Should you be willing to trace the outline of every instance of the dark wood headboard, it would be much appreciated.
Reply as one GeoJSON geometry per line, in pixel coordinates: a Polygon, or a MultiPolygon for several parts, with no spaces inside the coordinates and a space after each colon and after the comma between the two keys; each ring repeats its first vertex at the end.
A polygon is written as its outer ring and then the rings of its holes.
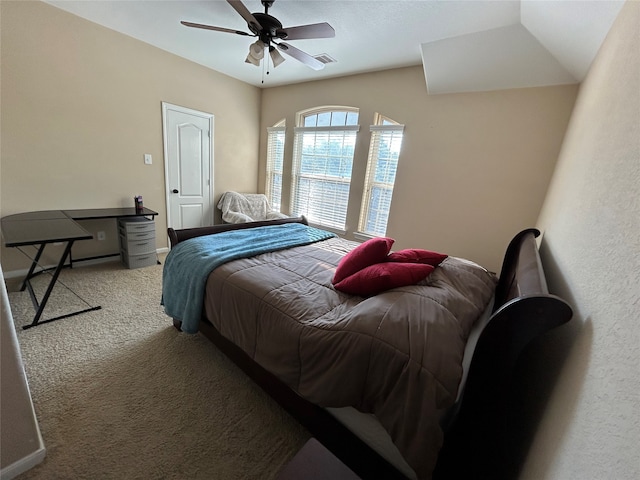
{"type": "Polygon", "coordinates": [[[284,224],[289,223],[300,223],[308,225],[307,219],[303,216],[298,217],[294,217],[270,220],[250,222],[234,224],[219,224],[211,226],[176,230],[172,228],[168,228],[168,234],[171,246],[172,247],[180,242],[188,239],[206,235],[214,234],[232,230],[251,228],[263,226],[284,224]]]}

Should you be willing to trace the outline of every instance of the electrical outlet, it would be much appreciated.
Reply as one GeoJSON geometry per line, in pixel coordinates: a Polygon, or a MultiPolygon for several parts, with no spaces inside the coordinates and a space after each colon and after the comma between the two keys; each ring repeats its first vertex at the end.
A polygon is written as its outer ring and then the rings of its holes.
{"type": "Polygon", "coordinates": [[[148,165],[151,165],[152,163],[152,155],[150,154],[144,154],[144,163],[148,165]]]}
{"type": "Polygon", "coordinates": [[[100,241],[104,241],[106,239],[106,235],[104,231],[98,231],[97,234],[97,240],[100,241]]]}

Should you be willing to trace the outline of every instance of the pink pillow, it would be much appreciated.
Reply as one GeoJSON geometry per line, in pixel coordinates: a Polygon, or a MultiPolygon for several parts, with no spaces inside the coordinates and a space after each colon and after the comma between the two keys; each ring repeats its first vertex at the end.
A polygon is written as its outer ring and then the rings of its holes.
{"type": "Polygon", "coordinates": [[[448,257],[448,255],[439,253],[432,251],[420,249],[406,249],[393,252],[387,257],[387,261],[394,262],[429,264],[427,265],[437,266],[448,257]]]}
{"type": "Polygon", "coordinates": [[[341,259],[338,265],[332,281],[334,285],[353,274],[371,265],[386,261],[387,256],[394,242],[394,239],[383,237],[376,237],[362,243],[352,250],[341,259]]]}
{"type": "Polygon", "coordinates": [[[436,268],[432,265],[412,263],[398,263],[386,262],[371,265],[353,274],[334,285],[336,289],[346,293],[365,297],[375,295],[385,290],[398,287],[414,284],[424,279],[436,268]]]}

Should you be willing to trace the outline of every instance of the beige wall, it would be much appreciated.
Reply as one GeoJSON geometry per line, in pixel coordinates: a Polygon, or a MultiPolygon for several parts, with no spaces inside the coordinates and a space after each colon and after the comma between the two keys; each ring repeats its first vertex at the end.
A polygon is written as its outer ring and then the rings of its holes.
{"type": "MultiPolygon", "coordinates": [[[[397,240],[393,248],[422,247],[472,259],[498,272],[505,247],[513,235],[523,228],[534,225],[542,205],[577,93],[576,85],[491,92],[428,96],[422,68],[417,66],[322,81],[265,89],[262,98],[261,125],[261,167],[265,165],[266,128],[285,117],[288,139],[285,151],[285,168],[290,165],[295,112],[309,108],[327,105],[353,106],[360,109],[360,132],[356,150],[350,203],[358,208],[362,194],[369,140],[369,127],[376,111],[406,125],[387,235],[397,240]]],[[[357,229],[359,210],[351,207],[347,221],[348,237],[357,229]]],[[[259,186],[264,189],[264,176],[262,167],[259,186]]]]}
{"type": "MultiPolygon", "coordinates": [[[[143,195],[145,205],[159,212],[156,222],[158,248],[166,246],[166,213],[161,102],[167,102],[211,113],[215,116],[214,153],[214,200],[227,189],[255,192],[258,164],[260,89],[218,73],[40,2],[2,1],[1,32],[1,193],[2,216],[24,211],[66,208],[91,208],[133,206],[133,195],[143,195]],[[144,165],[144,153],[153,154],[153,166],[144,165]]],[[[77,256],[117,250],[115,222],[92,221],[84,225],[91,231],[106,230],[108,240],[79,242],[74,249],[77,256]]],[[[23,258],[12,249],[2,248],[2,261],[5,273],[27,266],[23,258]]]]}
{"type": "Polygon", "coordinates": [[[574,305],[575,319],[553,337],[553,343],[541,353],[541,370],[554,369],[544,359],[567,357],[521,478],[534,480],[595,479],[640,479],[640,110],[640,2],[630,1],[625,4],[582,85],[557,166],[538,224],[544,234],[541,247],[550,287],[574,305]]]}
{"type": "MultiPolygon", "coordinates": [[[[157,232],[166,231],[166,215],[160,103],[164,101],[215,114],[214,163],[215,197],[227,190],[250,191],[263,188],[264,176],[259,174],[257,159],[259,151],[263,168],[266,127],[285,117],[291,130],[295,111],[319,105],[348,105],[360,108],[362,131],[357,150],[348,233],[356,229],[369,138],[368,125],[377,111],[407,125],[388,233],[396,239],[396,248],[424,246],[473,259],[494,270],[499,268],[506,243],[517,230],[535,223],[577,91],[575,85],[471,94],[428,96],[420,66],[276,88],[260,90],[39,2],[2,2],[2,180],[0,196],[3,215],[37,209],[118,206],[130,206],[134,194],[142,194],[146,205],[161,213],[157,220],[157,232]],[[154,165],[143,165],[143,153],[152,153],[154,165]]],[[[76,256],[113,251],[116,243],[114,224],[96,221],[85,223],[89,231],[107,230],[107,242],[83,241],[76,246],[76,256]]],[[[13,251],[1,249],[6,272],[27,266],[13,251]]],[[[157,247],[166,247],[166,238],[160,233],[157,247]]]]}

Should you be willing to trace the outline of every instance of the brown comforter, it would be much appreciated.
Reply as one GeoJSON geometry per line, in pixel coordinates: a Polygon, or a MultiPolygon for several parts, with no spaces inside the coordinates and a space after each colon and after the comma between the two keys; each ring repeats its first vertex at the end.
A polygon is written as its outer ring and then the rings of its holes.
{"type": "Polygon", "coordinates": [[[454,403],[462,373],[461,364],[466,340],[473,322],[482,314],[491,299],[495,285],[495,277],[484,269],[470,262],[450,257],[420,284],[394,289],[366,299],[344,294],[333,289],[331,280],[341,256],[358,244],[335,238],[314,244],[229,262],[215,269],[209,276],[205,296],[205,309],[207,316],[221,334],[239,346],[255,360],[308,400],[325,407],[352,406],[363,412],[373,413],[385,428],[404,457],[420,478],[430,478],[442,441],[442,433],[438,423],[442,413],[454,403]]]}

